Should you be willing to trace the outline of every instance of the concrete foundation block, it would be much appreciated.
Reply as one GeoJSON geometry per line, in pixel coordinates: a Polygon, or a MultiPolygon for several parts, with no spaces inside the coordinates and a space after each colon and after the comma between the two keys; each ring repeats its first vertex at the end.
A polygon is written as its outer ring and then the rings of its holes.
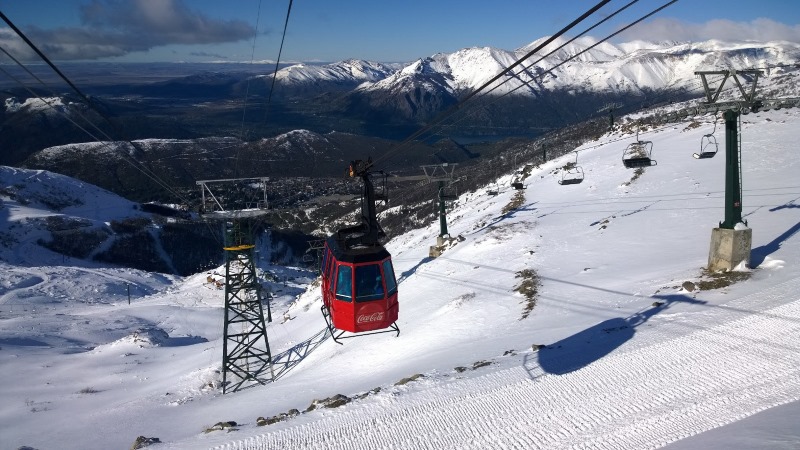
{"type": "Polygon", "coordinates": [[[728,271],[732,270],[744,260],[749,266],[752,241],[752,229],[748,228],[738,230],[721,228],[713,228],[708,263],[708,270],[712,272],[728,271]]]}

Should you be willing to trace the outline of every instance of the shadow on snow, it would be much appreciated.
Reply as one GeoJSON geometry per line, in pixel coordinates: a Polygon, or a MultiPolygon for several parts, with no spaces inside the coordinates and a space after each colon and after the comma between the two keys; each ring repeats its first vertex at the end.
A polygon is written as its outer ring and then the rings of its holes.
{"type": "Polygon", "coordinates": [[[313,351],[326,340],[330,335],[328,328],[326,327],[311,337],[302,342],[297,344],[272,358],[272,363],[274,374],[274,381],[278,380],[304,360],[313,351]]]}
{"type": "Polygon", "coordinates": [[[650,318],[667,309],[673,304],[680,302],[695,304],[703,304],[707,302],[694,299],[685,295],[674,294],[651,296],[662,304],[655,304],[650,308],[627,317],[619,317],[606,320],[559,341],[540,349],[535,355],[536,362],[528,361],[528,355],[522,363],[532,379],[545,374],[561,375],[576,371],[597,361],[609,354],[626,342],[633,338],[636,332],[636,328],[647,322],[650,318]]]}
{"type": "Polygon", "coordinates": [[[764,261],[767,256],[777,251],[781,247],[782,243],[786,241],[800,230],[800,221],[770,242],[766,244],[753,249],[751,252],[751,268],[757,268],[764,261]]]}

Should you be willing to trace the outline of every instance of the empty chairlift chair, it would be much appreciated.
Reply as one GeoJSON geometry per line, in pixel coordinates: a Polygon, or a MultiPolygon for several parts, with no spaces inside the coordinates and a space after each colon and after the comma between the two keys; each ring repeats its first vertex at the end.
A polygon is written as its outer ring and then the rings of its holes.
{"type": "Polygon", "coordinates": [[[697,159],[706,159],[713,158],[717,154],[718,150],[718,144],[714,134],[716,129],[716,125],[717,121],[715,116],[714,129],[711,134],[704,135],[701,139],[701,145],[700,152],[696,153],[693,153],[693,157],[697,159]]]}
{"type": "Polygon", "coordinates": [[[656,161],[651,158],[653,145],[651,141],[638,141],[627,146],[623,154],[623,163],[626,168],[638,168],[649,167],[657,164],[656,161]]]}
{"type": "Polygon", "coordinates": [[[568,185],[577,184],[581,183],[584,179],[584,173],[583,169],[577,164],[578,154],[576,150],[575,154],[576,158],[574,163],[570,163],[567,165],[562,173],[562,178],[557,182],[562,185],[568,185]]]}
{"type": "Polygon", "coordinates": [[[657,164],[655,160],[652,159],[652,153],[653,145],[652,141],[640,141],[638,138],[639,131],[637,127],[636,137],[636,141],[628,145],[623,152],[622,162],[626,168],[641,168],[653,166],[657,164]]]}

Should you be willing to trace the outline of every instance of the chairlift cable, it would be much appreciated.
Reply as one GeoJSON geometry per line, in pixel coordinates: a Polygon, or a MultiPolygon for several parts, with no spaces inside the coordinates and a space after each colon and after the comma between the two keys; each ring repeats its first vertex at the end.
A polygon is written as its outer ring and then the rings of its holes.
{"type": "MultiPolygon", "coordinates": [[[[632,1],[599,21],[563,44],[559,46],[530,64],[524,67],[518,72],[512,73],[512,77],[517,77],[522,74],[535,65],[591,31],[612,18],[640,0],[632,0],[632,1]]],[[[519,86],[501,95],[494,98],[487,103],[485,103],[481,106],[487,107],[492,105],[521,88],[525,86],[529,86],[532,81],[536,79],[540,79],[544,76],[552,72],[552,70],[559,66],[555,66],[549,70],[535,76],[530,77],[531,79],[519,86]]],[[[451,127],[476,114],[474,113],[466,113],[460,118],[447,125],[440,125],[438,128],[442,130],[447,127],[451,127]]],[[[508,78],[480,95],[477,99],[482,99],[495,90],[507,83],[512,79],[508,78]]],[[[579,56],[582,52],[572,57],[579,56]]]]}
{"type": "MultiPolygon", "coordinates": [[[[539,78],[551,72],[555,69],[586,52],[592,49],[598,45],[612,38],[618,34],[634,26],[678,1],[672,0],[633,22],[613,33],[589,47],[565,60],[539,75],[539,78]]],[[[526,70],[546,57],[578,38],[576,37],[538,60],[525,68],[526,70]]],[[[498,99],[510,94],[515,91],[531,83],[535,79],[533,78],[514,89],[502,95],[498,99]]],[[[631,2],[611,15],[613,16],[630,6],[635,2],[631,2]]],[[[600,25],[603,21],[596,24],[585,31],[581,35],[600,25]]],[[[510,80],[510,79],[500,83],[491,90],[493,90],[510,80]]],[[[460,121],[467,117],[466,116],[458,120],[460,121]]],[[[452,125],[458,122],[456,120],[452,125]]],[[[611,17],[610,15],[606,20],[611,17]]]]}
{"type": "MultiPolygon", "coordinates": [[[[387,158],[395,153],[402,147],[431,129],[442,122],[456,112],[467,101],[505,74],[550,43],[556,38],[560,36],[607,2],[603,2],[597,5],[591,10],[551,37],[542,44],[511,65],[442,114],[435,120],[407,138],[391,151],[376,159],[376,161],[387,158]]],[[[564,64],[619,34],[636,25],[657,13],[677,2],[679,0],[671,0],[647,14],[634,21],[580,52],[563,61],[542,74],[542,76],[554,70],[564,64]]],[[[508,93],[512,92],[524,86],[528,86],[534,79],[531,79],[508,93]]],[[[500,83],[501,85],[512,80],[510,78],[500,83]]],[[[554,50],[555,51],[559,50],[567,44],[566,43],[554,50]]],[[[627,8],[630,4],[622,8],[627,8]]]]}
{"type": "Polygon", "coordinates": [[[373,161],[373,165],[391,156],[435,126],[440,124],[446,119],[460,109],[466,102],[519,65],[527,59],[544,48],[565,33],[594,13],[609,2],[611,0],[602,0],[579,17],[547,39],[535,48],[493,77],[450,108],[442,113],[430,123],[424,126],[419,130],[408,137],[393,149],[373,161]]]}

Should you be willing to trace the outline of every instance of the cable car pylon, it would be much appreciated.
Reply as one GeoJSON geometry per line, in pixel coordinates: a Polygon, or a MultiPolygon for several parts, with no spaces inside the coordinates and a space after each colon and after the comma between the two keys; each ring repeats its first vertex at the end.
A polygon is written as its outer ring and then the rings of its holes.
{"type": "Polygon", "coordinates": [[[225,305],[223,339],[222,386],[224,395],[229,389],[234,393],[249,382],[263,384],[269,370],[269,381],[275,381],[272,356],[265,323],[271,322],[270,293],[262,290],[254,264],[254,252],[255,246],[254,231],[262,217],[267,211],[266,178],[241,178],[237,179],[205,180],[197,181],[197,185],[201,186],[203,198],[203,218],[211,220],[215,219],[224,221],[225,283],[225,305]],[[215,195],[210,186],[216,183],[226,183],[237,182],[250,183],[254,180],[260,180],[264,195],[240,210],[225,210],[221,195],[215,195]],[[265,321],[263,304],[266,299],[267,318],[265,321]]]}

